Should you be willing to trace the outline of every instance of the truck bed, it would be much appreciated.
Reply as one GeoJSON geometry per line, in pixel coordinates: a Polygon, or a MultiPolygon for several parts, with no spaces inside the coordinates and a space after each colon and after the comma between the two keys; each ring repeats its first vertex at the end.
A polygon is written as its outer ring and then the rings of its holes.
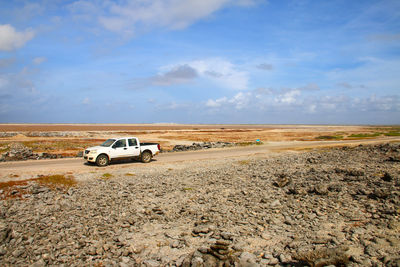
{"type": "Polygon", "coordinates": [[[158,145],[158,143],[140,143],[140,146],[153,145],[158,145]]]}

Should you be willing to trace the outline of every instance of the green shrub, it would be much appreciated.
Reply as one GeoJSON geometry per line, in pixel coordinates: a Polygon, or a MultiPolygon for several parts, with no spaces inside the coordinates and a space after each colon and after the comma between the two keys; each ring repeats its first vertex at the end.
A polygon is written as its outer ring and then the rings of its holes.
{"type": "Polygon", "coordinates": [[[326,135],[327,136],[319,136],[314,139],[323,140],[336,140],[343,139],[343,136],[339,135],[334,136],[330,136],[326,135]]]}
{"type": "Polygon", "coordinates": [[[386,136],[400,136],[400,132],[389,132],[387,133],[383,134],[386,136]]]}
{"type": "Polygon", "coordinates": [[[381,135],[381,133],[377,132],[375,133],[367,133],[353,134],[347,137],[352,138],[363,138],[376,137],[381,135]]]}

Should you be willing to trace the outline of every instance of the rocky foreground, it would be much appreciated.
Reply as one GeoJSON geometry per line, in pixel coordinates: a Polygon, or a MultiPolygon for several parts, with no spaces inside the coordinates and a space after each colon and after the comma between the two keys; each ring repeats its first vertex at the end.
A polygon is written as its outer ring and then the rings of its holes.
{"type": "Polygon", "coordinates": [[[147,173],[143,172],[135,175],[131,173],[103,175],[94,173],[94,177],[66,191],[50,189],[32,182],[24,186],[23,199],[6,199],[0,201],[0,266],[7,266],[91,266],[315,266],[400,266],[400,144],[381,145],[338,148],[298,153],[285,153],[264,158],[257,157],[232,160],[204,161],[179,169],[165,168],[147,173]]]}

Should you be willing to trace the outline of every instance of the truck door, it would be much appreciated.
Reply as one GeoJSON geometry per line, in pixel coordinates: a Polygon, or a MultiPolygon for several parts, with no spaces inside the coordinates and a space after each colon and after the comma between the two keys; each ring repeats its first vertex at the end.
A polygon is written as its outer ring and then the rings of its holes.
{"type": "Polygon", "coordinates": [[[112,148],[110,154],[111,154],[111,158],[128,157],[129,155],[130,157],[129,152],[127,145],[126,139],[118,139],[112,146],[112,148]]]}
{"type": "Polygon", "coordinates": [[[140,154],[140,144],[138,144],[138,142],[136,138],[128,138],[128,149],[131,156],[139,156],[140,154]]]}

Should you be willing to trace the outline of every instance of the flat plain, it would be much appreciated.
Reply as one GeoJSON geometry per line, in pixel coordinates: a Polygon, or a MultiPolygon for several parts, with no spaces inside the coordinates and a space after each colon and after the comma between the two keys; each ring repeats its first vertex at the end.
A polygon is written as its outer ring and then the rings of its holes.
{"type": "Polygon", "coordinates": [[[35,152],[44,152],[61,153],[72,156],[86,147],[98,144],[112,136],[137,136],[143,141],[160,143],[163,149],[169,150],[178,144],[191,144],[195,142],[230,142],[246,144],[258,140],[264,142],[303,141],[338,140],[353,140],[377,138],[383,138],[387,136],[400,136],[400,126],[368,126],[324,125],[220,125],[209,125],[195,124],[191,125],[173,124],[0,124],[0,146],[0,152],[5,151],[8,144],[12,142],[20,142],[29,147],[35,152]]]}

